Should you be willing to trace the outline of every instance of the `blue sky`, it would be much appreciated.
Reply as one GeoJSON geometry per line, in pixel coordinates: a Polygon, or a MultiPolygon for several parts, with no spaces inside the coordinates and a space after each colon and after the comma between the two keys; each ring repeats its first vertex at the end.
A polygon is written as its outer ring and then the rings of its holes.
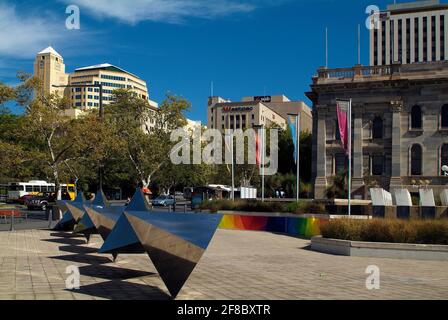
{"type": "Polygon", "coordinates": [[[392,1],[374,0],[219,0],[68,0],[38,1],[24,0],[14,1],[0,0],[0,81],[10,84],[16,84],[15,74],[17,70],[32,72],[34,55],[50,44],[64,57],[67,71],[71,72],[78,67],[107,62],[117,65],[147,80],[151,99],[161,102],[167,92],[182,96],[192,102],[192,109],[187,115],[191,119],[206,121],[206,108],[207,98],[210,94],[210,82],[214,81],[214,94],[236,101],[247,95],[274,95],[283,93],[291,99],[304,101],[311,104],[304,94],[308,90],[311,79],[317,68],[325,64],[325,27],[329,27],[329,68],[351,66],[357,63],[357,25],[361,23],[362,37],[362,63],[368,65],[368,31],[365,26],[367,5],[376,5],[383,9],[392,1]],[[69,3],[79,5],[81,16],[81,30],[69,30],[65,29],[66,8],[69,3]]]}

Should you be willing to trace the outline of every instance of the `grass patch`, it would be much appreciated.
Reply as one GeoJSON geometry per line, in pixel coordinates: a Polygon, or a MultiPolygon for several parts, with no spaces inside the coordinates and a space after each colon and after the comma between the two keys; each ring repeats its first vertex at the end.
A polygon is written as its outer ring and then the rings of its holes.
{"type": "Polygon", "coordinates": [[[357,220],[344,218],[331,220],[327,223],[321,226],[322,237],[327,238],[357,241],[378,242],[401,243],[428,244],[448,245],[448,219],[432,220],[407,220],[387,219],[357,220]]]}

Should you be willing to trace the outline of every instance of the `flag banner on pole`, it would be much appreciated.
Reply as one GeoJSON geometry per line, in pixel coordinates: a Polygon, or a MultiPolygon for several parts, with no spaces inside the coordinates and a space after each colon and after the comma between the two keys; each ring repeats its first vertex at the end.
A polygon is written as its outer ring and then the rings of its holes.
{"type": "Polygon", "coordinates": [[[256,130],[258,131],[255,131],[255,135],[256,149],[256,164],[259,166],[261,166],[261,143],[260,130],[256,130]]]}
{"type": "Polygon", "coordinates": [[[349,154],[348,145],[349,134],[348,121],[348,116],[350,101],[341,100],[337,100],[337,113],[339,129],[342,146],[344,149],[347,155],[349,154]]]}
{"type": "Polygon", "coordinates": [[[228,150],[231,151],[233,143],[232,142],[232,134],[225,134],[225,140],[224,138],[225,143],[225,147],[227,151],[228,150]]]}
{"type": "Polygon", "coordinates": [[[294,145],[294,161],[297,165],[297,143],[298,145],[297,136],[297,132],[298,128],[296,126],[296,116],[289,115],[288,118],[288,123],[291,131],[293,143],[294,145]]]}

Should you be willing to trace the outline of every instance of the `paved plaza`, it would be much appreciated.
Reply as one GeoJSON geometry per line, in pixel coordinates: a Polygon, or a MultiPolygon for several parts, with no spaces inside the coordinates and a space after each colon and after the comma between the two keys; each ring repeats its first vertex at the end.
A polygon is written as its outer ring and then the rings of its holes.
{"type": "MultiPolygon", "coordinates": [[[[335,256],[309,251],[310,241],[272,233],[218,230],[210,246],[176,299],[448,299],[448,262],[402,260],[335,256]],[[364,271],[368,265],[376,265],[381,269],[379,290],[367,290],[365,284],[367,276],[364,271]]],[[[26,230],[13,232],[0,232],[0,299],[43,299],[47,300],[72,299],[169,299],[166,288],[146,255],[122,255],[113,263],[109,255],[102,255],[95,253],[103,241],[95,235],[88,245],[83,238],[66,233],[46,230],[26,230]],[[66,268],[71,265],[79,266],[81,286],[79,290],[69,291],[65,287],[66,268]]]]}

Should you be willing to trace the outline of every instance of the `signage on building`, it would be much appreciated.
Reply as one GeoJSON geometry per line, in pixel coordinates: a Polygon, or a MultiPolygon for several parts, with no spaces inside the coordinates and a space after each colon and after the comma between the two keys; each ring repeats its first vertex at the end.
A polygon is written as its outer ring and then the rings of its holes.
{"type": "Polygon", "coordinates": [[[251,111],[253,110],[253,106],[241,106],[233,107],[225,106],[227,107],[223,107],[222,110],[224,112],[244,112],[251,111]]]}
{"type": "Polygon", "coordinates": [[[262,102],[266,102],[267,103],[271,102],[272,99],[271,96],[255,96],[254,99],[254,101],[262,102]]]}

